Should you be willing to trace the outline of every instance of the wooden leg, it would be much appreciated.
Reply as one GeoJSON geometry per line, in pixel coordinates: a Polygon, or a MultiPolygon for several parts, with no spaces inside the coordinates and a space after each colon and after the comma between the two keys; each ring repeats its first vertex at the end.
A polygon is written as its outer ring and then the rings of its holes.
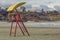
{"type": "Polygon", "coordinates": [[[15,32],[14,33],[14,37],[16,37],[17,25],[17,21],[16,23],[15,32]]]}
{"type": "Polygon", "coordinates": [[[11,36],[12,30],[13,22],[11,22],[10,32],[10,36],[11,36]]]}
{"type": "Polygon", "coordinates": [[[23,33],[24,37],[25,35],[22,29],[19,24],[18,22],[19,27],[21,30],[21,32],[23,33]]]}
{"type": "Polygon", "coordinates": [[[28,31],[23,22],[21,22],[24,28],[28,35],[29,37],[30,35],[28,31]]]}

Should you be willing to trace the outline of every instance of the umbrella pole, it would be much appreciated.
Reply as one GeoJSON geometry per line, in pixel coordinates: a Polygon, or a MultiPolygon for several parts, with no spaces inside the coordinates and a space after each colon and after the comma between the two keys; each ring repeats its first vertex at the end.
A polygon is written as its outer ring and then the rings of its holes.
{"type": "MultiPolygon", "coordinates": [[[[26,31],[29,37],[30,35],[26,27],[25,26],[21,17],[19,14],[19,12],[17,10],[16,8],[16,14],[20,17],[16,17],[16,24],[14,36],[16,36],[16,34],[17,24],[20,25],[18,24],[19,18],[23,26],[23,29],[23,30],[22,29],[22,28],[20,28],[23,34],[24,36],[24,32],[23,32],[24,31],[22,30],[26,31]]],[[[19,26],[19,27],[20,27],[21,26],[19,26]]]]}
{"type": "Polygon", "coordinates": [[[16,19],[16,24],[15,28],[14,37],[16,37],[17,25],[18,23],[16,19]]]}
{"type": "Polygon", "coordinates": [[[23,30],[19,24],[18,22],[19,27],[21,30],[21,31],[25,37],[24,31],[23,33],[23,30]]]}
{"type": "Polygon", "coordinates": [[[13,21],[11,22],[10,31],[10,37],[12,32],[13,21]]]}
{"type": "Polygon", "coordinates": [[[15,38],[16,36],[17,25],[18,25],[20,29],[23,34],[24,35],[25,35],[23,31],[18,22],[19,22],[18,17],[16,17],[16,25],[14,35],[15,38]]]}
{"type": "Polygon", "coordinates": [[[29,32],[28,31],[23,22],[24,21],[21,22],[25,31],[27,32],[28,36],[30,36],[29,32]]]}
{"type": "Polygon", "coordinates": [[[24,31],[26,31],[28,35],[29,37],[30,35],[27,29],[24,24],[22,19],[20,15],[19,16],[19,17],[23,26],[24,31]]]}

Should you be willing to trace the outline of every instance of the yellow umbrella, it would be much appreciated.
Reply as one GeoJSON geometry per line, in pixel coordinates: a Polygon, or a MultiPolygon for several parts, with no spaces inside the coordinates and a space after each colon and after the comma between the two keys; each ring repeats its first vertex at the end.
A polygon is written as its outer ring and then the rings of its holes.
{"type": "MultiPolygon", "coordinates": [[[[20,3],[10,6],[7,10],[7,12],[13,11],[11,12],[14,12],[11,14],[15,14],[14,9],[19,8],[17,7],[21,6],[27,2],[20,2],[20,3]]],[[[9,14],[8,12],[8,19],[9,19],[10,12],[9,14]]]]}
{"type": "Polygon", "coordinates": [[[20,6],[21,6],[27,2],[22,2],[11,6],[7,9],[8,13],[10,11],[12,11],[20,6]]]}

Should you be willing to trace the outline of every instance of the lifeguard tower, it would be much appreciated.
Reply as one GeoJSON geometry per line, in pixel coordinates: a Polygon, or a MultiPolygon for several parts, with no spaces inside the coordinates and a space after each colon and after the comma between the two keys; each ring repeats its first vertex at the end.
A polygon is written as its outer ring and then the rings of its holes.
{"type": "Polygon", "coordinates": [[[9,18],[9,15],[13,15],[11,16],[10,37],[12,32],[12,27],[13,27],[14,20],[16,21],[15,31],[14,31],[14,36],[16,36],[17,24],[19,27],[23,35],[25,35],[25,32],[28,34],[28,36],[30,36],[29,32],[28,31],[27,28],[25,27],[23,20],[22,20],[21,14],[17,10],[18,7],[22,6],[23,4],[25,4],[26,2],[23,2],[10,6],[7,10],[9,12],[8,17],[9,18]],[[22,28],[19,23],[21,23],[23,26],[22,28]],[[12,14],[9,13],[12,12],[12,14]],[[25,32],[24,31],[25,31],[25,32]]]}

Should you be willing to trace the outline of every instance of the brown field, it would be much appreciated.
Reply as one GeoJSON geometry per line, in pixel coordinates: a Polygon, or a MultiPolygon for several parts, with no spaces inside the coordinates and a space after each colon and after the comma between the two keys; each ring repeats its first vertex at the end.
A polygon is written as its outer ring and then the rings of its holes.
{"type": "Polygon", "coordinates": [[[32,27],[28,28],[28,30],[30,34],[30,36],[25,35],[27,36],[23,36],[20,30],[18,29],[20,28],[18,28],[16,37],[15,38],[13,32],[14,34],[14,27],[13,30],[12,34],[13,35],[9,36],[9,27],[0,27],[0,40],[60,40],[60,28],[39,28],[35,27],[31,28],[32,27]]]}

